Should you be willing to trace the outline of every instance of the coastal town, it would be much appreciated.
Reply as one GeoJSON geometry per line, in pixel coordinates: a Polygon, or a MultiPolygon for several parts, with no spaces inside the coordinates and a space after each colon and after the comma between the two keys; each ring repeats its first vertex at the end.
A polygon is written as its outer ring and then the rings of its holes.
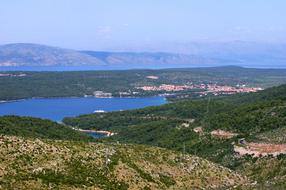
{"type": "Polygon", "coordinates": [[[166,93],[170,93],[173,95],[174,93],[183,92],[190,92],[204,96],[211,94],[215,96],[222,95],[228,95],[240,93],[248,93],[255,92],[263,90],[263,88],[257,87],[249,87],[245,85],[240,85],[230,86],[226,85],[210,84],[195,84],[185,85],[165,84],[155,86],[155,85],[136,87],[135,86],[134,90],[131,89],[127,91],[121,91],[115,94],[110,92],[99,91],[95,91],[93,92],[93,96],[99,98],[110,98],[114,96],[125,97],[135,97],[141,95],[145,92],[158,92],[156,93],[167,95],[166,93]]]}
{"type": "Polygon", "coordinates": [[[214,95],[227,94],[245,93],[256,92],[264,89],[261,88],[253,87],[248,87],[245,85],[227,86],[227,85],[207,84],[201,84],[197,85],[193,84],[189,85],[179,85],[167,84],[163,84],[159,86],[147,86],[137,87],[137,89],[140,89],[144,91],[158,91],[173,92],[177,92],[191,90],[195,89],[198,90],[203,90],[199,92],[201,95],[212,94],[214,95]]]}

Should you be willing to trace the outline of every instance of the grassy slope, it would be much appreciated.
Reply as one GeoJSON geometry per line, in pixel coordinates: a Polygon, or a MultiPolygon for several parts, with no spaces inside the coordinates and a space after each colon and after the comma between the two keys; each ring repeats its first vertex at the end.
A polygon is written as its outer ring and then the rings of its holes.
{"type": "Polygon", "coordinates": [[[248,183],[248,180],[235,172],[200,158],[188,155],[182,156],[176,152],[163,149],[139,145],[101,144],[64,141],[38,140],[37,141],[17,137],[5,136],[0,136],[0,189],[45,189],[49,188],[56,189],[73,189],[77,188],[84,189],[106,189],[110,190],[127,189],[190,189],[205,188],[209,189],[224,188],[248,183]],[[107,158],[110,161],[106,163],[107,158]]]}

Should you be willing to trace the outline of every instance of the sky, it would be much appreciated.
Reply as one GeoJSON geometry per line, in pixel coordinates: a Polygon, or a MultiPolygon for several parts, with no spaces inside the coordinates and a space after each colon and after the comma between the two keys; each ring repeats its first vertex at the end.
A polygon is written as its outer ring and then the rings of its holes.
{"type": "Polygon", "coordinates": [[[119,47],[123,48],[147,44],[174,43],[198,41],[232,41],[237,40],[246,41],[284,43],[286,42],[286,0],[0,0],[0,44],[15,43],[36,43],[76,49],[104,50],[119,47]]]}

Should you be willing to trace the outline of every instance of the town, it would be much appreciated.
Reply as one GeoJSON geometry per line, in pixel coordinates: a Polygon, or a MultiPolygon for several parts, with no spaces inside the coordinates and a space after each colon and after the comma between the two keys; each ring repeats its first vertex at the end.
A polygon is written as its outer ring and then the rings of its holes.
{"type": "Polygon", "coordinates": [[[225,94],[248,93],[251,92],[256,92],[264,89],[260,88],[252,87],[246,87],[246,85],[236,85],[235,87],[231,86],[224,85],[210,84],[204,84],[194,85],[196,84],[188,85],[179,85],[167,84],[163,84],[159,86],[149,86],[137,87],[137,89],[140,89],[144,91],[157,91],[176,92],[189,90],[196,89],[203,90],[202,92],[198,92],[202,95],[205,95],[210,93],[214,95],[225,94]]]}

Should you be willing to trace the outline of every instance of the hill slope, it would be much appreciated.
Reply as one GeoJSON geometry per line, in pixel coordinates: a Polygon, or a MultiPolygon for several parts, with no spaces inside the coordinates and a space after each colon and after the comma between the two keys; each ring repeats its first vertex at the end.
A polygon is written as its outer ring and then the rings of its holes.
{"type": "Polygon", "coordinates": [[[92,140],[89,136],[82,133],[76,131],[70,128],[48,120],[46,120],[35,118],[30,117],[8,116],[2,116],[4,117],[0,117],[0,134],[3,135],[11,135],[24,137],[35,138],[49,139],[62,140],[75,140],[88,141],[92,140]]]}
{"type": "Polygon", "coordinates": [[[109,65],[127,65],[134,66],[132,65],[143,66],[152,66],[156,67],[169,66],[175,67],[176,65],[183,66],[183,65],[188,66],[198,66],[221,65],[229,63],[235,63],[236,61],[231,59],[217,58],[209,57],[205,57],[202,55],[198,55],[178,54],[172,53],[150,52],[143,53],[129,52],[108,52],[86,51],[80,51],[82,52],[100,59],[109,65]]]}
{"type": "Polygon", "coordinates": [[[264,185],[269,188],[286,187],[285,181],[286,177],[286,161],[285,156],[279,154],[285,154],[285,141],[285,135],[279,133],[286,129],[286,84],[278,87],[270,88],[261,92],[241,95],[236,95],[223,98],[217,98],[183,101],[169,104],[157,107],[152,107],[138,110],[84,115],[74,118],[68,118],[64,119],[65,123],[88,129],[97,129],[114,131],[118,134],[103,141],[115,141],[130,143],[147,144],[177,150],[183,151],[185,146],[185,151],[218,163],[245,174],[252,179],[258,181],[260,185],[264,185]],[[254,155],[266,155],[260,158],[254,155]],[[242,138],[246,139],[240,144],[242,138]],[[245,152],[250,155],[244,155],[245,152]]]}
{"type": "Polygon", "coordinates": [[[236,65],[244,66],[261,67],[285,67],[286,59],[286,44],[280,43],[249,42],[245,41],[212,42],[202,41],[200,42],[171,43],[164,43],[156,44],[152,43],[148,45],[137,47],[131,48],[128,50],[137,51],[142,51],[143,48],[145,51],[154,52],[159,51],[176,53],[180,54],[184,54],[196,56],[202,56],[208,58],[218,58],[226,60],[235,60],[236,65]]]}
{"type": "Polygon", "coordinates": [[[7,189],[45,189],[49,188],[56,189],[104,189],[108,190],[129,189],[214,189],[220,189],[244,184],[248,182],[246,178],[230,170],[194,156],[186,155],[183,160],[179,153],[163,149],[136,145],[108,145],[89,143],[90,144],[64,141],[43,141],[39,140],[33,141],[21,138],[15,137],[0,136],[0,159],[2,160],[0,164],[0,188],[7,189]]]}
{"type": "Polygon", "coordinates": [[[59,48],[42,45],[34,44],[27,44],[23,43],[21,44],[12,44],[4,45],[0,46],[0,66],[72,66],[95,65],[102,65],[105,63],[95,57],[73,50],[70,50],[59,48]]]}
{"type": "Polygon", "coordinates": [[[234,60],[219,58],[215,58],[200,56],[195,56],[183,54],[163,53],[154,53],[118,52],[107,52],[85,51],[79,51],[48,46],[44,45],[24,43],[17,44],[9,44],[0,46],[0,66],[85,66],[112,65],[116,66],[121,65],[130,66],[131,68],[143,66],[176,65],[192,65],[205,64],[209,65],[223,63],[234,63],[234,60]]]}

